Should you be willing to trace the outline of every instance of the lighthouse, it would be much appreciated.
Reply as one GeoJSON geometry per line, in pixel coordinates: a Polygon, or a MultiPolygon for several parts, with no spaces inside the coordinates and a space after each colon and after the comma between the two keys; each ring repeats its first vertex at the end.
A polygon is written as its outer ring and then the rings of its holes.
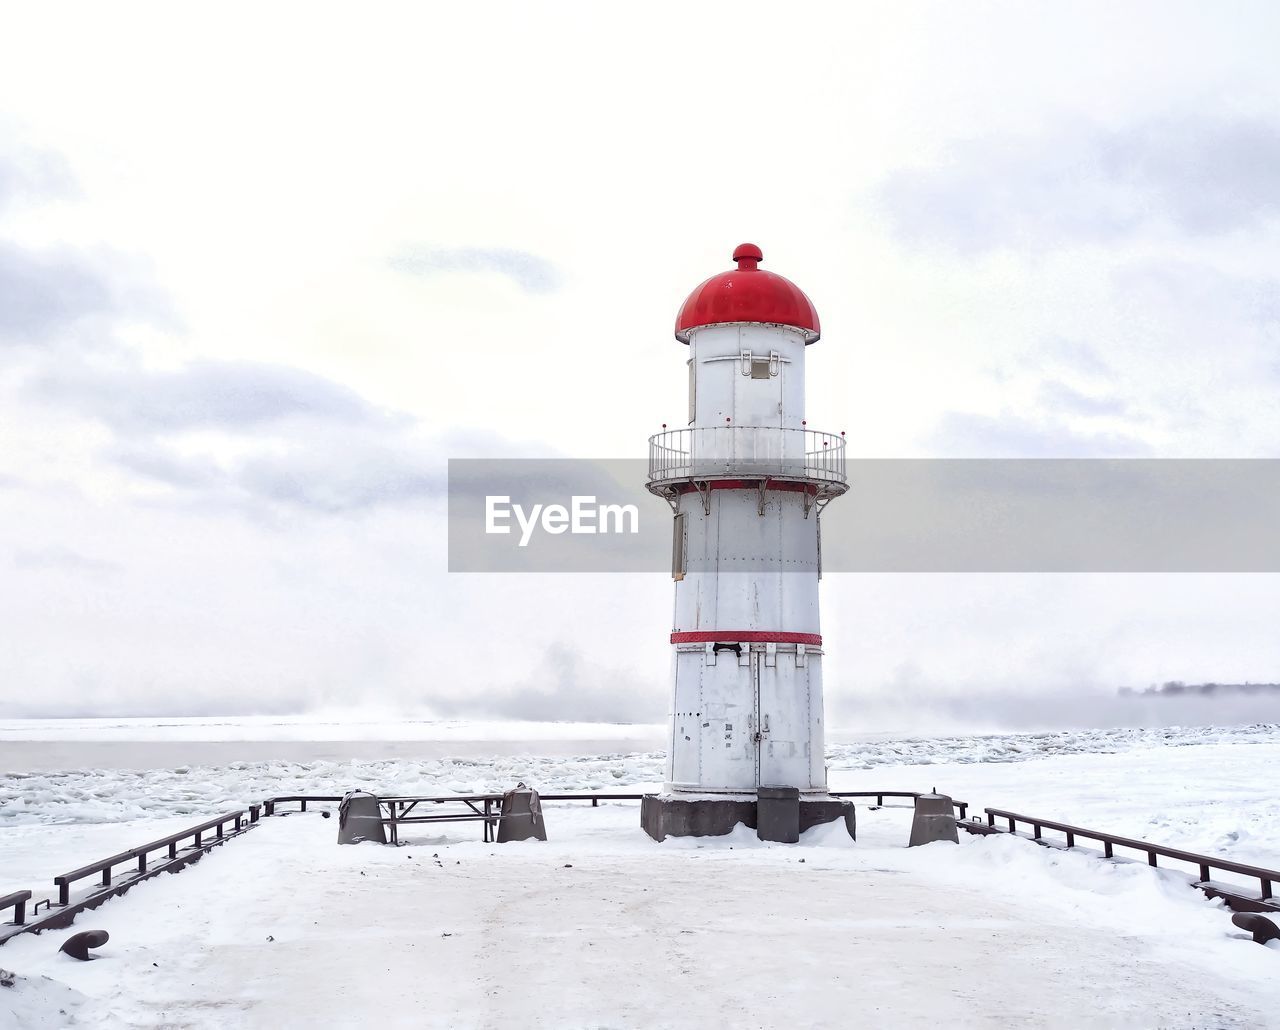
{"type": "Polygon", "coordinates": [[[732,253],[737,267],[707,279],[690,294],[677,315],[675,337],[688,347],[688,425],[650,437],[647,489],[669,501],[673,514],[672,571],[675,590],[671,643],[673,684],[664,790],[642,802],[642,826],[653,837],[723,835],[742,822],[770,839],[790,840],[809,826],[842,818],[853,833],[853,806],[827,796],[822,685],[823,643],[819,615],[822,510],[847,489],[844,436],[809,429],[804,408],[807,351],[820,338],[819,316],[806,294],[786,278],[761,268],[762,251],[745,243],[732,253]]]}

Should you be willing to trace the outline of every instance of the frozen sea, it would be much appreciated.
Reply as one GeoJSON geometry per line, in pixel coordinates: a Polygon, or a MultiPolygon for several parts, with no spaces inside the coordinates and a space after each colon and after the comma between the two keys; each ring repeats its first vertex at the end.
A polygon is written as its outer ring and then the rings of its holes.
{"type": "MultiPolygon", "coordinates": [[[[858,843],[814,830],[800,847],[762,845],[745,832],[712,842],[653,844],[640,832],[636,805],[547,806],[549,845],[485,846],[468,823],[415,839],[408,849],[333,848],[334,823],[310,815],[271,820],[179,875],[151,880],[80,920],[113,932],[102,961],[79,966],[31,934],[0,947],[0,965],[26,975],[19,993],[0,991],[0,1026],[349,1026],[376,1000],[385,1026],[697,1026],[841,1026],[855,1004],[877,1026],[938,1026],[930,992],[945,999],[948,1026],[1280,1027],[1280,947],[1261,948],[1242,938],[1221,906],[1188,889],[1179,875],[1038,848],[1023,841],[962,836],[961,846],[905,850],[906,810],[860,811],[858,843]],[[752,968],[758,996],[749,1004],[732,987],[733,969],[752,968]],[[394,1002],[365,973],[390,972],[405,986],[394,1002]],[[299,985],[343,981],[347,986],[317,991],[299,985]],[[676,1003],[655,1005],[654,982],[676,1003]]],[[[0,721],[0,890],[49,890],[52,875],[269,795],[367,790],[403,794],[493,791],[524,781],[545,791],[641,791],[660,786],[664,729],[659,726],[355,720],[309,718],[0,721]]],[[[829,782],[833,790],[941,790],[981,808],[1005,808],[1280,869],[1280,725],[930,736],[829,731],[829,782]]]]}

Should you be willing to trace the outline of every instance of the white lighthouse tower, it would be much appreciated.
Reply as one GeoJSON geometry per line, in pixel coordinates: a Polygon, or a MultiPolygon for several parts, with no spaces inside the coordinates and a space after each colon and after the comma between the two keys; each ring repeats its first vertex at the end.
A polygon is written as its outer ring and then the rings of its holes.
{"type": "Polygon", "coordinates": [[[738,267],[710,278],[695,289],[679,311],[674,335],[689,346],[689,428],[665,431],[650,439],[648,490],[669,500],[674,513],[673,564],[675,598],[672,637],[674,683],[666,780],[663,793],[645,798],[641,822],[650,836],[724,834],[740,821],[770,836],[780,817],[784,836],[843,816],[853,831],[852,807],[826,795],[822,685],[823,652],[818,601],[821,553],[819,517],[825,504],[846,491],[844,437],[807,428],[804,407],[806,350],[820,335],[819,317],[807,296],[789,280],[758,267],[763,255],[757,246],[743,243],[732,255],[738,267]]]}

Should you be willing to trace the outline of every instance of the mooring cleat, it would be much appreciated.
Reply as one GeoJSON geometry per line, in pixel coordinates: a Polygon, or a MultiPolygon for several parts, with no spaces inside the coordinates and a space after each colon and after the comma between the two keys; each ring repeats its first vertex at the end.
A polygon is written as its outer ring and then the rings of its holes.
{"type": "Polygon", "coordinates": [[[78,932],[66,940],[59,950],[80,961],[88,961],[96,957],[89,954],[89,949],[100,947],[109,940],[109,933],[103,929],[78,932]]]}
{"type": "Polygon", "coordinates": [[[1254,942],[1265,945],[1272,940],[1280,940],[1280,928],[1270,919],[1258,913],[1243,912],[1233,914],[1232,921],[1235,926],[1252,933],[1254,942]]]}

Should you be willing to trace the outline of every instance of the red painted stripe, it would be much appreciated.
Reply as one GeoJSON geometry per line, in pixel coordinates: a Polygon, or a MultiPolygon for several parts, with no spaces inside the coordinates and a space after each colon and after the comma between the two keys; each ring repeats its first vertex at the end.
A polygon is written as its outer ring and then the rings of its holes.
{"type": "MultiPolygon", "coordinates": [[[[713,480],[703,484],[703,489],[722,490],[757,489],[764,478],[752,480],[734,479],[713,480]]],[[[817,494],[817,486],[800,482],[769,480],[768,489],[784,492],[805,492],[817,494]]],[[[681,494],[694,492],[700,488],[692,482],[683,482],[675,489],[681,494]]]]}
{"type": "Polygon", "coordinates": [[[670,639],[672,644],[718,642],[728,643],[743,642],[759,642],[790,643],[821,646],[823,638],[818,634],[771,631],[713,631],[711,632],[672,632],[670,639]]]}

